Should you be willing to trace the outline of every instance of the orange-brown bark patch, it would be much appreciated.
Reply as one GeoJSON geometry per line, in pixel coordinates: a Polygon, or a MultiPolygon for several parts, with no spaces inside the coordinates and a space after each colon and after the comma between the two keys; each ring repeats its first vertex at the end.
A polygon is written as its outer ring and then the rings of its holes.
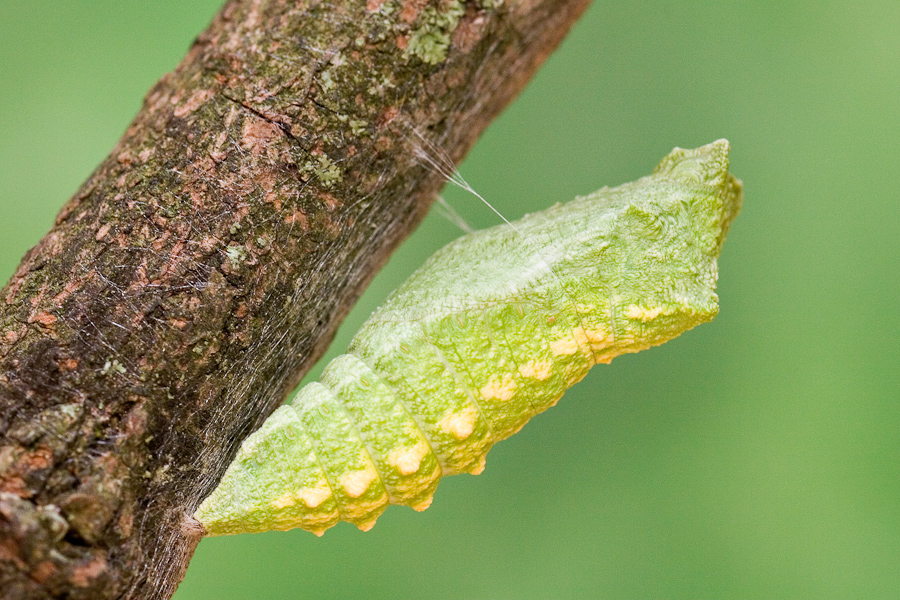
{"type": "Polygon", "coordinates": [[[44,583],[59,572],[58,568],[50,561],[43,561],[35,567],[31,573],[31,577],[40,583],[44,583]]]}
{"type": "Polygon", "coordinates": [[[57,321],[57,317],[49,313],[45,312],[38,312],[40,313],[35,313],[29,316],[28,321],[30,323],[37,323],[46,327],[50,327],[57,321]]]}
{"type": "Polygon", "coordinates": [[[242,144],[254,154],[258,156],[264,153],[271,142],[282,134],[280,130],[276,125],[262,119],[255,117],[248,117],[245,121],[242,130],[242,144]]]}
{"type": "Polygon", "coordinates": [[[462,52],[467,53],[472,50],[480,39],[482,39],[487,21],[483,14],[473,15],[471,11],[466,18],[462,19],[453,34],[452,39],[452,46],[462,52]]]}
{"type": "Polygon", "coordinates": [[[381,127],[391,123],[395,118],[399,115],[400,111],[398,107],[392,105],[388,107],[381,113],[376,121],[376,126],[381,127]]]}
{"type": "Polygon", "coordinates": [[[329,212],[333,211],[342,205],[341,201],[336,197],[332,194],[327,192],[322,191],[319,194],[320,199],[324,202],[329,212]]]}
{"type": "Polygon", "coordinates": [[[19,459],[17,467],[21,472],[25,472],[35,470],[45,469],[51,466],[53,455],[49,448],[42,447],[34,451],[26,453],[19,459]]]}
{"type": "Polygon", "coordinates": [[[410,24],[415,21],[422,9],[427,4],[427,0],[404,0],[404,1],[400,14],[400,19],[405,22],[410,24]]]}
{"type": "Polygon", "coordinates": [[[299,224],[304,232],[308,230],[308,219],[306,215],[301,211],[297,211],[285,218],[285,223],[292,225],[299,224]]]}
{"type": "Polygon", "coordinates": [[[10,493],[20,497],[21,498],[28,498],[32,496],[32,492],[28,488],[23,478],[16,476],[11,476],[0,481],[0,491],[10,493]]]}
{"type": "Polygon", "coordinates": [[[111,223],[107,223],[102,226],[98,231],[95,237],[96,240],[99,241],[105,237],[109,231],[111,227],[111,223]]]}
{"type": "Polygon", "coordinates": [[[203,90],[200,90],[191,95],[187,101],[176,108],[173,113],[176,118],[181,118],[193,112],[214,95],[212,91],[208,89],[203,90]]]}

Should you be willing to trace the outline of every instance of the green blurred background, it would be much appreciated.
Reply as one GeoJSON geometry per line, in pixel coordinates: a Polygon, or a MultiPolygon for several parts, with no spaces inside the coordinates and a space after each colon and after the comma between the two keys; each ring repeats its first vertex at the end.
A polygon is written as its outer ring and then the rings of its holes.
{"type": "MultiPolygon", "coordinates": [[[[900,598],[900,195],[900,4],[896,0],[739,2],[645,0],[636,2],[597,1],[513,106],[487,131],[460,169],[471,185],[510,217],[645,174],[675,145],[692,147],[726,136],[733,144],[732,169],[745,183],[745,206],[730,235],[720,264],[721,316],[671,343],[597,368],[558,405],[492,451],[484,475],[447,478],[426,513],[391,507],[368,534],[343,523],[320,539],[302,531],[203,540],[176,598],[182,600],[241,598],[686,598],[900,598]]],[[[113,146],[153,82],[174,66],[217,9],[220,0],[158,0],[154,2],[1,0],[0,9],[0,273],[6,281],[23,253],[48,229],[57,210],[113,146]]],[[[334,347],[340,351],[367,314],[432,251],[460,232],[434,213],[382,272],[343,327],[334,347]]],[[[477,228],[498,222],[473,196],[448,188],[448,201],[477,228]]]]}

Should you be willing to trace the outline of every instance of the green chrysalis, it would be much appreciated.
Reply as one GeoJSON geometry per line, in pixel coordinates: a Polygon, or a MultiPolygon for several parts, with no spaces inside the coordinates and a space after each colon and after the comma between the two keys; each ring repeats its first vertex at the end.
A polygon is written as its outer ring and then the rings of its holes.
{"type": "Polygon", "coordinates": [[[342,519],[367,531],[389,503],[425,510],[442,475],[482,472],[489,447],[519,430],[532,416],[554,405],[568,388],[583,378],[594,364],[663,343],[717,315],[717,259],[728,228],[741,207],[741,183],[728,173],[728,141],[721,140],[695,150],[674,149],[649,176],[526,216],[518,222],[464,235],[435,254],[368,319],[345,354],[331,362],[318,382],[305,386],[289,405],[282,406],[244,442],[223,480],[194,514],[209,536],[301,527],[319,535],[342,519]]]}

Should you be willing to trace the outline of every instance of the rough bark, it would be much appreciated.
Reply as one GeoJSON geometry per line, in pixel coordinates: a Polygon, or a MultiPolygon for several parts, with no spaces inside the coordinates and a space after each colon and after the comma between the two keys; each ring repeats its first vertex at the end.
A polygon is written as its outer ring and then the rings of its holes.
{"type": "Polygon", "coordinates": [[[155,85],[125,136],[59,214],[54,228],[28,254],[0,296],[0,549],[0,586],[3,598],[161,598],[171,596],[201,535],[189,516],[216,483],[244,437],[276,407],[329,343],[339,322],[385,258],[422,218],[444,179],[421,161],[419,149],[442,150],[456,163],[480,133],[522,87],[584,9],[588,0],[440,0],[338,0],[332,1],[231,0],[197,40],[180,66],[155,85]]]}

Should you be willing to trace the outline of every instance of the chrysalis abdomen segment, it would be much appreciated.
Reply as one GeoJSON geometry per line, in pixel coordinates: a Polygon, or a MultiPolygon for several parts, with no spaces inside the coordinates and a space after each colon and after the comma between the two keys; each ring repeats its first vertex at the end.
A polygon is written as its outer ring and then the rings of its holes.
{"type": "MultiPolygon", "coordinates": [[[[374,460],[363,441],[353,421],[348,414],[342,401],[327,387],[319,383],[313,383],[305,387],[290,406],[298,415],[308,435],[315,452],[315,459],[324,471],[328,487],[336,503],[340,519],[352,522],[363,528],[375,520],[388,504],[387,494],[374,460]]],[[[304,468],[304,464],[285,465],[291,469],[304,468]]]]}
{"type": "Polygon", "coordinates": [[[454,474],[462,472],[480,473],[483,466],[483,458],[494,441],[490,425],[470,390],[460,378],[458,370],[438,347],[424,335],[424,331],[418,322],[406,321],[378,327],[368,335],[358,335],[349,350],[373,368],[383,382],[390,386],[415,420],[432,448],[444,474],[454,474]]]}
{"type": "MultiPolygon", "coordinates": [[[[321,384],[331,390],[362,443],[377,472],[377,477],[372,477],[372,494],[386,493],[385,501],[417,507],[430,500],[441,474],[440,465],[420,425],[409,411],[400,397],[359,358],[351,354],[346,354],[332,360],[320,379],[321,384]]],[[[299,413],[309,412],[305,399],[298,395],[292,405],[299,413]]],[[[337,474],[339,487],[346,491],[346,473],[337,474]]],[[[338,446],[330,445],[321,452],[334,452],[338,446]]],[[[380,514],[382,507],[373,510],[380,514]]]]}

